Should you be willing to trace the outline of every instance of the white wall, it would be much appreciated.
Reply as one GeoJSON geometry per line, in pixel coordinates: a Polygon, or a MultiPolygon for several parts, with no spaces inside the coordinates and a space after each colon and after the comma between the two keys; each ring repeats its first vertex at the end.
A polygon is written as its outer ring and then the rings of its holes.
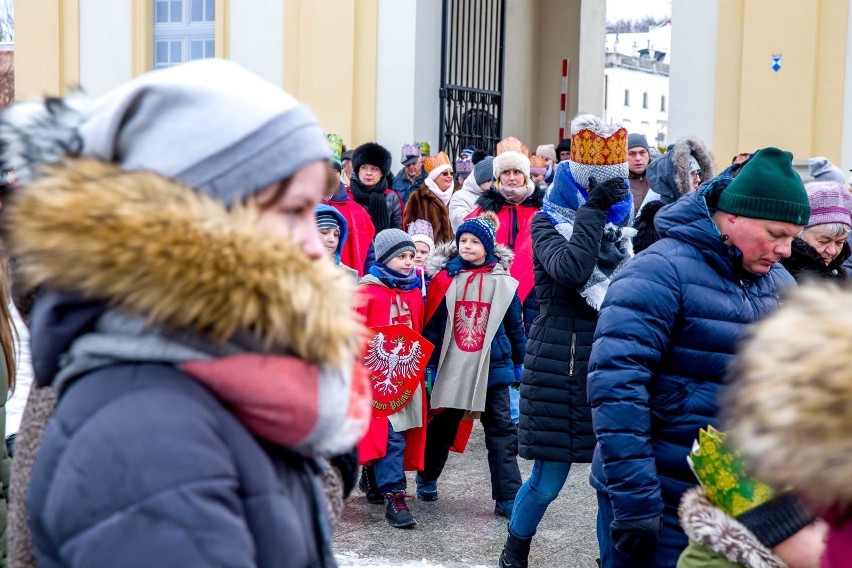
{"type": "Polygon", "coordinates": [[[672,0],[672,43],[670,77],[669,140],[675,141],[684,136],[696,136],[709,148],[713,148],[713,135],[716,57],[719,0],[672,0]]]}
{"type": "Polygon", "coordinates": [[[80,82],[83,89],[92,96],[98,96],[127,81],[132,78],[132,46],[131,31],[133,27],[131,2],[108,0],[80,0],[80,82]]]}
{"type": "Polygon", "coordinates": [[[415,48],[418,55],[415,67],[414,130],[413,139],[417,141],[429,141],[433,148],[440,148],[441,144],[439,137],[440,104],[439,93],[441,76],[442,0],[417,0],[415,48]]]}
{"type": "Polygon", "coordinates": [[[229,58],[276,85],[283,86],[284,80],[284,6],[283,0],[238,0],[230,3],[229,58]]]}
{"type": "Polygon", "coordinates": [[[578,113],[591,113],[601,116],[603,111],[604,89],[605,43],[606,17],[606,2],[598,0],[582,0],[580,15],[581,21],[580,29],[578,113]]]}
{"type": "Polygon", "coordinates": [[[438,139],[441,27],[441,0],[379,0],[378,15],[376,120],[376,140],[390,151],[393,158],[393,170],[396,174],[400,168],[400,153],[402,144],[428,140],[435,154],[440,146],[438,139]]]}

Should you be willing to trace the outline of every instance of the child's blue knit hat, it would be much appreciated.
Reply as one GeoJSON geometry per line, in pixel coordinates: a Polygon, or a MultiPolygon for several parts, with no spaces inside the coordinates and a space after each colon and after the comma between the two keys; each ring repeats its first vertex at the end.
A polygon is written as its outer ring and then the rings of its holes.
{"type": "Polygon", "coordinates": [[[488,257],[493,256],[495,245],[497,228],[493,220],[484,216],[478,216],[464,221],[458,228],[456,232],[456,246],[458,250],[460,237],[464,233],[470,233],[480,240],[484,246],[488,257]]]}

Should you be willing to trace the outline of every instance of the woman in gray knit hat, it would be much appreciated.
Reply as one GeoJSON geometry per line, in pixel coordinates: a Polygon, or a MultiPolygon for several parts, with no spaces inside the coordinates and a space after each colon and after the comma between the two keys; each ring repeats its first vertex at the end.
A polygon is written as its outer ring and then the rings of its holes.
{"type": "Polygon", "coordinates": [[[7,162],[20,173],[25,187],[9,206],[10,242],[31,285],[43,288],[32,313],[32,351],[38,386],[51,389],[59,399],[36,454],[26,495],[35,561],[49,566],[281,566],[333,566],[325,501],[319,487],[318,459],[350,450],[366,430],[370,407],[365,385],[353,373],[359,326],[351,308],[355,284],[324,255],[313,213],[329,183],[329,148],[313,114],[286,93],[232,63],[207,59],[143,75],[96,100],[58,99],[15,105],[0,118],[0,135],[8,143],[7,162]]]}

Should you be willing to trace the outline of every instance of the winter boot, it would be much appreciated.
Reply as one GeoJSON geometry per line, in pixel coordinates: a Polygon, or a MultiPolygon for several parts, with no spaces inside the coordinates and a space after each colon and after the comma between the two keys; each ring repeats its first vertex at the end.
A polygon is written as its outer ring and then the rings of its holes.
{"type": "Polygon", "coordinates": [[[532,538],[523,539],[516,537],[509,533],[502,552],[499,559],[499,568],[528,568],[528,558],[532,538]]]}
{"type": "Polygon", "coordinates": [[[419,474],[416,476],[417,492],[417,498],[423,501],[431,502],[438,500],[437,484],[437,480],[431,481],[424,480],[419,474]]]}
{"type": "Polygon", "coordinates": [[[385,518],[390,525],[396,528],[407,528],[415,526],[417,522],[409,510],[406,501],[406,496],[403,490],[386,493],[385,497],[386,509],[385,518]]]}
{"type": "Polygon", "coordinates": [[[371,466],[362,466],[361,476],[358,485],[359,489],[365,494],[367,502],[371,504],[384,504],[384,499],[377,487],[374,473],[371,466]]]}
{"type": "Polygon", "coordinates": [[[495,504],[494,514],[499,517],[504,517],[511,520],[512,511],[514,506],[514,500],[499,501],[496,501],[495,504]]]}

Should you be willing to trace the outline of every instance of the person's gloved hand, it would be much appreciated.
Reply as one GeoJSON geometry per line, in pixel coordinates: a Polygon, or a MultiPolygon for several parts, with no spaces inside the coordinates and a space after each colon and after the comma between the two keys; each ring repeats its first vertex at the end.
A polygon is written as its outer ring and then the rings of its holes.
{"type": "Polygon", "coordinates": [[[514,375],[515,383],[520,383],[523,370],[523,365],[515,365],[514,368],[514,375]]]}
{"type": "Polygon", "coordinates": [[[640,557],[647,557],[651,555],[659,543],[660,537],[662,517],[658,515],[650,518],[625,521],[626,520],[613,520],[610,526],[612,540],[617,550],[628,555],[640,557]]]}
{"type": "Polygon", "coordinates": [[[628,186],[624,178],[612,178],[599,184],[594,177],[589,177],[589,197],[585,205],[603,211],[607,211],[611,206],[625,199],[628,194],[628,186]]]}

